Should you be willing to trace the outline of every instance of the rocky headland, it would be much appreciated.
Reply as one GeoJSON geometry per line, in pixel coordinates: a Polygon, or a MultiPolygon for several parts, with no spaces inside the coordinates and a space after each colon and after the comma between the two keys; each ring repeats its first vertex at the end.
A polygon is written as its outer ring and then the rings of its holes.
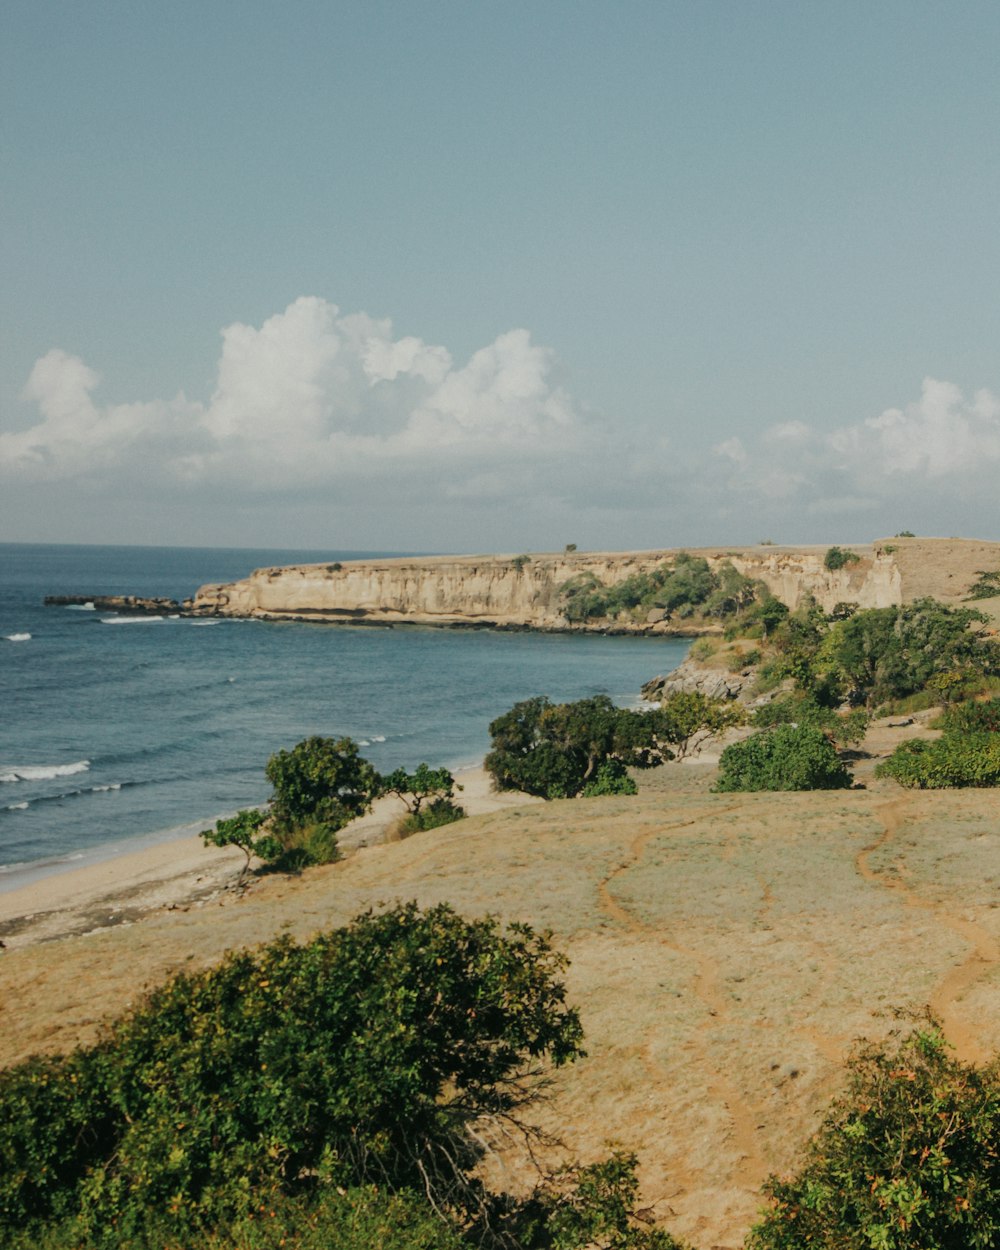
{"type": "MultiPolygon", "coordinates": [[[[560,588],[570,579],[590,573],[607,587],[651,570],[678,555],[677,548],[640,552],[416,557],[260,568],[238,582],[203,585],[181,610],[198,615],[308,620],[330,623],[536,629],[691,635],[716,627],[673,618],[661,610],[652,610],[641,620],[605,620],[574,625],[566,619],[560,588]]],[[[851,547],[856,559],[835,570],[825,566],[825,546],[796,547],[771,545],[686,549],[717,567],[727,562],[747,577],[763,582],[773,595],[792,608],[808,594],[827,612],[845,601],[866,608],[893,606],[929,594],[947,603],[963,599],[980,570],[1000,568],[1000,544],[976,540],[899,538],[851,547]]]]}

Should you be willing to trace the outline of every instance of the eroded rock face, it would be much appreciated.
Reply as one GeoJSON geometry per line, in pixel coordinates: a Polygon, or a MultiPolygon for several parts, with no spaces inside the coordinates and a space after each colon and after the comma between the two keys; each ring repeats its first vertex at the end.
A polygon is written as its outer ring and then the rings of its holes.
{"type": "Polygon", "coordinates": [[[688,658],[669,674],[658,676],[645,684],[640,691],[644,700],[659,703],[673,693],[700,693],[710,698],[722,700],[745,699],[752,688],[755,674],[751,668],[745,673],[730,673],[706,667],[688,658]]]}
{"type": "MultiPolygon", "coordinates": [[[[373,624],[399,623],[563,629],[570,626],[561,613],[559,587],[570,578],[590,572],[607,586],[652,569],[679,554],[676,549],[607,554],[567,553],[529,556],[477,556],[408,558],[264,568],[235,583],[203,586],[188,606],[198,614],[298,618],[373,624]]],[[[717,566],[727,561],[748,577],[762,581],[777,598],[792,608],[810,594],[827,613],[843,602],[866,608],[894,606],[926,593],[950,602],[964,595],[977,568],[1000,568],[1000,544],[967,540],[909,539],[852,547],[859,559],[833,571],[823,565],[827,548],[765,546],[691,551],[717,566]]],[[[625,632],[688,634],[700,631],[652,611],[640,622],[616,622],[611,628],[625,632]]],[[[607,632],[610,624],[603,620],[585,627],[607,632]]]]}

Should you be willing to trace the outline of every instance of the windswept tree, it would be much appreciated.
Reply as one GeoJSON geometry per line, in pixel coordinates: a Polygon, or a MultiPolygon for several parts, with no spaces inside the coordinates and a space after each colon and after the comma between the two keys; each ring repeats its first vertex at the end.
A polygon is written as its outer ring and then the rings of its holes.
{"type": "Polygon", "coordinates": [[[607,696],[601,695],[571,703],[552,704],[545,695],[520,702],[490,724],[492,747],[485,760],[485,767],[499,790],[518,790],[549,799],[577,796],[595,779],[602,766],[612,762],[622,774],[627,766],[644,768],[656,766],[673,755],[658,733],[658,712],[636,712],[616,707],[607,696]]]}

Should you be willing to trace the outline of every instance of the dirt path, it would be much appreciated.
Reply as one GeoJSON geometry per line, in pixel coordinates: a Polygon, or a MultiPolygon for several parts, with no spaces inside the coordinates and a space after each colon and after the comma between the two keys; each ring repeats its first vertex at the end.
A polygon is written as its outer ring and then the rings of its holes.
{"type": "MultiPolygon", "coordinates": [[[[682,942],[665,930],[646,923],[621,904],[610,888],[615,879],[641,862],[651,841],[703,823],[707,817],[718,817],[736,809],[736,803],[721,807],[704,808],[682,820],[648,827],[632,841],[627,858],[597,884],[600,904],[605,914],[631,934],[652,937],[660,946],[693,963],[692,992],[703,1008],[703,1016],[692,1037],[692,1060],[704,1072],[707,1100],[726,1109],[731,1125],[729,1141],[736,1157],[732,1172],[734,1184],[756,1192],[770,1171],[760,1151],[756,1127],[761,1117],[760,1109],[752,1106],[738,1087],[713,1065],[705,1041],[705,1035],[726,1022],[730,1013],[726,997],[721,988],[722,970],[718,962],[703,949],[682,942]]],[[[660,1070],[647,1039],[644,1062],[649,1070],[660,1070]]],[[[769,888],[764,883],[762,907],[769,906],[769,888]]]]}
{"type": "Polygon", "coordinates": [[[920,910],[934,917],[936,922],[961,938],[972,949],[965,959],[947,972],[929,996],[928,1006],[941,1023],[945,1036],[954,1048],[956,1055],[967,1062],[984,1063],[992,1057],[992,1049],[983,1044],[981,1037],[961,1009],[961,1002],[970,988],[1000,963],[1000,945],[982,926],[957,914],[947,907],[922,898],[899,876],[891,877],[871,867],[870,860],[872,855],[897,837],[915,800],[914,796],[904,795],[893,799],[879,807],[878,814],[885,828],[879,838],[861,851],[855,859],[857,871],[867,881],[898,894],[908,907],[920,910]]]}

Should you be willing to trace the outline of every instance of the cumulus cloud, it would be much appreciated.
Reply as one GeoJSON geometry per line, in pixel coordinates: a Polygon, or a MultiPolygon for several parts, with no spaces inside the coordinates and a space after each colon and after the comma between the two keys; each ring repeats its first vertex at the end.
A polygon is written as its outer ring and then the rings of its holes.
{"type": "Polygon", "coordinates": [[[712,449],[727,490],[748,500],[781,501],[807,515],[832,517],[873,512],[883,503],[893,505],[919,490],[921,506],[975,530],[975,506],[992,498],[1000,452],[1000,400],[988,390],[980,390],[970,399],[953,383],[926,378],[917,400],[826,432],[799,420],[771,426],[753,440],[728,438],[712,449]],[[962,520],[963,507],[971,519],[962,520]]]}
{"type": "Polygon", "coordinates": [[[581,452],[591,433],[567,394],[554,382],[552,353],[533,343],[526,329],[511,330],[457,365],[447,350],[411,336],[394,339],[391,322],[362,313],[342,315],[335,304],[305,296],[258,327],[236,323],[224,329],[214,392],[205,403],[178,399],[103,406],[94,399],[101,378],[80,359],[55,349],[36,363],[22,396],[38,408],[41,420],[25,431],[0,434],[0,472],[26,480],[54,481],[85,477],[105,478],[124,471],[161,483],[237,484],[247,491],[336,484],[343,479],[397,474],[404,462],[412,474],[431,473],[444,464],[489,471],[490,480],[513,486],[528,466],[581,452]]]}

